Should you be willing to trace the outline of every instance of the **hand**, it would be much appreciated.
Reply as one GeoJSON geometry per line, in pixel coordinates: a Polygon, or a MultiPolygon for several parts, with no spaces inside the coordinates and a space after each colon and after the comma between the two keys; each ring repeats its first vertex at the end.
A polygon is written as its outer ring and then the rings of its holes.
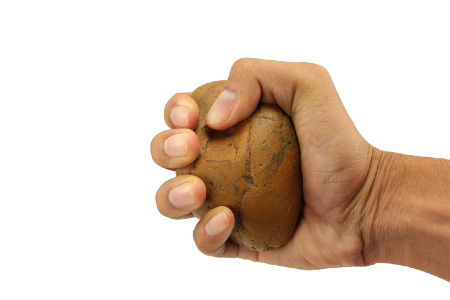
{"type": "MultiPolygon", "coordinates": [[[[207,124],[212,128],[218,130],[226,129],[249,117],[259,102],[276,103],[291,117],[300,143],[303,180],[304,203],[297,227],[291,240],[280,249],[266,252],[257,252],[227,240],[234,226],[234,216],[227,207],[218,207],[209,211],[199,222],[194,231],[194,239],[199,250],[208,255],[220,257],[235,257],[284,266],[303,269],[314,269],[347,266],[363,266],[369,264],[365,259],[365,236],[370,232],[373,220],[367,216],[375,169],[372,162],[377,159],[379,151],[366,142],[359,133],[345,110],[329,74],[323,67],[313,64],[270,61],[246,58],[236,61],[231,70],[225,89],[208,113],[207,124]]],[[[198,122],[198,107],[188,93],[174,95],[166,105],[164,114],[166,123],[171,129],[158,134],[151,143],[152,159],[160,166],[169,169],[176,169],[192,163],[199,155],[199,141],[193,130],[198,122]]],[[[157,208],[165,216],[175,219],[192,217],[192,212],[203,204],[206,194],[205,186],[200,179],[192,175],[184,175],[173,178],[162,185],[156,195],[157,208]]]]}

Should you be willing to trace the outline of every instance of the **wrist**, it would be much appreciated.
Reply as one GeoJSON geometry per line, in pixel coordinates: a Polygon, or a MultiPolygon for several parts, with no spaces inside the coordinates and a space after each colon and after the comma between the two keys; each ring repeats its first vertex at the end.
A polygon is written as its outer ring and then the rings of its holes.
{"type": "Polygon", "coordinates": [[[450,207],[450,161],[441,159],[418,157],[382,151],[375,149],[372,156],[372,161],[368,177],[370,189],[363,215],[362,235],[364,242],[364,256],[366,264],[383,263],[390,263],[412,267],[435,275],[450,280],[450,207]]]}
{"type": "Polygon", "coordinates": [[[390,235],[394,234],[399,230],[391,230],[390,227],[394,226],[389,218],[393,217],[389,204],[398,192],[398,186],[386,178],[392,177],[393,165],[398,164],[396,161],[401,159],[400,154],[392,153],[373,148],[371,154],[371,161],[367,176],[361,192],[366,200],[362,211],[361,234],[363,242],[363,255],[366,265],[370,265],[382,262],[386,262],[388,256],[392,254],[387,248],[389,245],[390,235]]]}

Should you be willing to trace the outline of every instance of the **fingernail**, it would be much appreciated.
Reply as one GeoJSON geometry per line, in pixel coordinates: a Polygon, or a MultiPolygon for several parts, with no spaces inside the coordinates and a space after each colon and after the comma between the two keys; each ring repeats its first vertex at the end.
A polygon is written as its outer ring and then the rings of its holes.
{"type": "Polygon", "coordinates": [[[172,110],[170,114],[170,117],[173,124],[177,127],[184,128],[188,126],[188,113],[189,109],[187,107],[183,106],[175,106],[172,110]]]}
{"type": "Polygon", "coordinates": [[[207,115],[206,120],[206,124],[218,124],[224,122],[228,118],[237,102],[237,97],[235,93],[225,90],[218,96],[218,97],[210,109],[207,115]]]}
{"type": "Polygon", "coordinates": [[[191,205],[195,203],[192,192],[192,184],[190,183],[184,183],[174,188],[170,191],[168,196],[169,200],[174,206],[179,208],[191,205]]]}
{"type": "Polygon", "coordinates": [[[229,227],[229,220],[225,212],[221,212],[215,216],[206,224],[205,229],[206,233],[210,236],[215,236],[221,233],[226,229],[229,227]]]}
{"type": "Polygon", "coordinates": [[[181,133],[170,136],[164,142],[164,150],[167,155],[174,158],[179,158],[186,157],[187,153],[187,140],[188,134],[186,133],[181,133]]]}

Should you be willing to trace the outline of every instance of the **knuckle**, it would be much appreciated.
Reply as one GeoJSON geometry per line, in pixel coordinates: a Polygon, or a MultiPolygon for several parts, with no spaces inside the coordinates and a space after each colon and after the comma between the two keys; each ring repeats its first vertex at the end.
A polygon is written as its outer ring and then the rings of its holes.
{"type": "Polygon", "coordinates": [[[254,66],[257,59],[246,57],[245,58],[241,58],[235,61],[232,67],[232,70],[241,72],[245,73],[253,69],[254,66]]]}
{"type": "Polygon", "coordinates": [[[321,75],[327,75],[329,74],[326,68],[321,65],[312,63],[308,64],[313,72],[313,73],[321,75]]]}
{"type": "Polygon", "coordinates": [[[321,65],[312,63],[308,65],[309,73],[312,79],[318,81],[323,81],[331,77],[327,69],[321,65]]]}
{"type": "Polygon", "coordinates": [[[244,57],[246,58],[241,58],[235,61],[231,68],[230,74],[227,82],[234,81],[238,83],[243,80],[248,81],[248,80],[252,81],[254,78],[258,78],[261,72],[261,68],[263,61],[259,59],[244,57]]]}
{"type": "Polygon", "coordinates": [[[315,88],[319,85],[322,85],[330,82],[331,77],[327,69],[319,64],[300,62],[302,63],[297,63],[296,74],[297,81],[299,85],[308,88],[315,88]]]}

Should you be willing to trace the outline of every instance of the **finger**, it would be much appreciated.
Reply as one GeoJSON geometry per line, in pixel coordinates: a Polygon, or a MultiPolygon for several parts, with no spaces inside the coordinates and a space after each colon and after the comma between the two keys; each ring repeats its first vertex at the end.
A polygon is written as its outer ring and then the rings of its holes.
{"type": "Polygon", "coordinates": [[[201,207],[205,200],[206,194],[206,187],[202,180],[195,176],[191,175],[180,175],[163,183],[156,193],[156,201],[157,207],[161,214],[172,219],[183,219],[193,217],[192,212],[201,207]]]}
{"type": "Polygon", "coordinates": [[[191,129],[170,129],[172,130],[167,130],[160,133],[154,137],[151,143],[151,154],[154,161],[160,166],[164,168],[173,170],[179,168],[184,167],[190,164],[198,157],[200,149],[199,141],[197,136],[191,129]]]}
{"type": "Polygon", "coordinates": [[[304,63],[295,63],[246,58],[238,60],[233,64],[224,90],[219,96],[211,108],[206,118],[206,123],[212,128],[218,130],[226,129],[249,117],[255,109],[259,102],[272,103],[277,103],[290,117],[293,112],[293,105],[295,101],[300,99],[306,94],[316,93],[325,90],[333,90],[334,86],[328,73],[323,67],[314,64],[304,63]]]}
{"type": "Polygon", "coordinates": [[[235,243],[229,240],[227,240],[233,229],[235,221],[234,215],[228,207],[220,206],[208,211],[198,223],[193,233],[194,239],[198,249],[203,253],[210,256],[221,257],[237,257],[239,253],[239,246],[235,243]]]}
{"type": "Polygon", "coordinates": [[[177,128],[188,128],[194,130],[198,122],[199,113],[197,103],[189,96],[193,93],[178,93],[173,96],[166,104],[164,112],[164,118],[167,125],[172,129],[177,128]]]}
{"type": "Polygon", "coordinates": [[[290,257],[290,253],[297,252],[293,245],[286,245],[282,248],[273,251],[263,252],[253,250],[238,244],[228,239],[233,229],[235,221],[234,215],[230,209],[224,206],[220,206],[208,211],[198,223],[194,230],[193,236],[197,247],[202,253],[210,256],[226,258],[237,258],[270,264],[292,266],[294,265],[290,262],[286,262],[284,258],[290,257]]]}

